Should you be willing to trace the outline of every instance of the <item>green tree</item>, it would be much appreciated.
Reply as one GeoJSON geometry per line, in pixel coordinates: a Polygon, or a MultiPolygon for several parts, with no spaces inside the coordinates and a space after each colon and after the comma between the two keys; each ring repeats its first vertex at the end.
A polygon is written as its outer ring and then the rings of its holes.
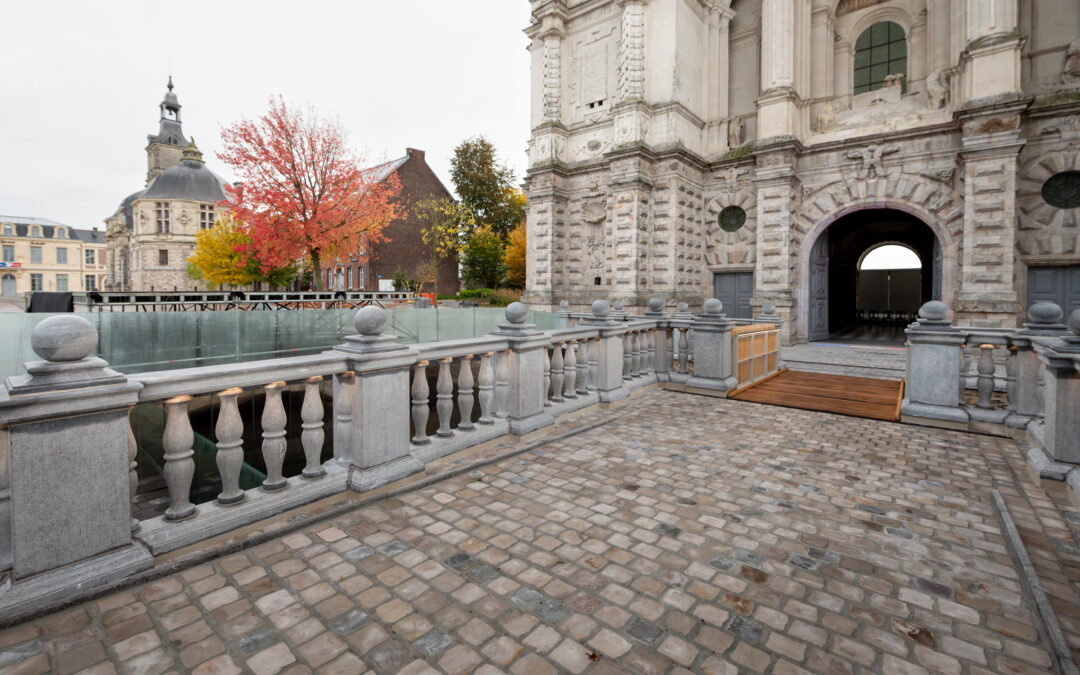
{"type": "Polygon", "coordinates": [[[499,285],[505,272],[505,267],[503,263],[504,245],[501,239],[496,235],[491,227],[485,224],[476,228],[463,247],[461,256],[462,274],[463,279],[471,286],[492,288],[499,285]]]}
{"type": "MultiPolygon", "coordinates": [[[[413,214],[422,221],[421,237],[430,254],[430,261],[434,277],[430,279],[434,292],[438,294],[438,274],[440,266],[445,263],[453,264],[461,247],[463,234],[473,229],[472,215],[463,204],[448,198],[420,200],[413,208],[413,214]]],[[[428,279],[421,278],[420,282],[428,282],[428,279]]]]}
{"type": "Polygon", "coordinates": [[[282,267],[269,267],[264,270],[258,259],[253,254],[243,252],[252,242],[247,228],[230,214],[223,214],[211,227],[196,234],[194,251],[187,259],[188,276],[195,280],[203,280],[207,283],[221,287],[226,285],[243,286],[257,282],[264,282],[272,286],[288,286],[296,276],[297,270],[293,263],[282,267]]]}
{"type": "Polygon", "coordinates": [[[500,238],[505,239],[509,233],[524,217],[524,196],[514,186],[515,177],[512,169],[497,159],[494,146],[485,138],[480,136],[466,140],[456,147],[451,162],[451,177],[459,198],[472,214],[475,223],[487,223],[500,238]]]}

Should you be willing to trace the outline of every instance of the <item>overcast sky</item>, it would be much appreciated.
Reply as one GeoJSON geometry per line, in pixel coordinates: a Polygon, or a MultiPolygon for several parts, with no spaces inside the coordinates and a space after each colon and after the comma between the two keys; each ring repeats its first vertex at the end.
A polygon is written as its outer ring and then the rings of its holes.
{"type": "Polygon", "coordinates": [[[464,139],[482,133],[522,179],[529,128],[529,62],[523,30],[530,19],[526,0],[242,0],[190,0],[183,2],[53,0],[4,4],[0,52],[0,214],[49,218],[80,229],[101,226],[125,196],[144,187],[146,135],[157,132],[160,104],[170,72],[182,107],[183,131],[196,140],[211,169],[228,179],[232,177],[217,156],[222,125],[264,112],[268,96],[282,94],[290,104],[311,105],[341,121],[354,145],[374,163],[404,155],[405,146],[426,150],[427,160],[450,190],[449,161],[453,148],[464,139]]]}

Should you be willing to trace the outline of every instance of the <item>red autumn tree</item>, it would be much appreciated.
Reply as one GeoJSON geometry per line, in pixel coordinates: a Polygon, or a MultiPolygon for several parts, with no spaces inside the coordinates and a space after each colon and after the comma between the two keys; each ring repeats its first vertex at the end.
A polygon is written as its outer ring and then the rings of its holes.
{"type": "Polygon", "coordinates": [[[310,263],[317,290],[323,290],[320,262],[354,254],[381,240],[381,230],[400,215],[396,200],[401,188],[397,176],[364,169],[348,145],[346,132],[339,124],[322,118],[312,108],[305,112],[288,108],[282,97],[270,98],[269,110],[255,121],[243,120],[222,129],[224,148],[217,156],[232,167],[244,185],[230,192],[230,200],[237,219],[247,224],[252,241],[245,251],[268,268],[278,268],[306,258],[310,263]]]}

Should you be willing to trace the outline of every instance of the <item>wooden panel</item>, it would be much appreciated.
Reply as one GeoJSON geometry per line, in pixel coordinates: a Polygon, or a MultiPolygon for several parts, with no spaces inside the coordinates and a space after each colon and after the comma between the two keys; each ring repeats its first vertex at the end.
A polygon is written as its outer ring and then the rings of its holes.
{"type": "Polygon", "coordinates": [[[900,400],[902,396],[902,382],[794,371],[785,371],[777,376],[739,392],[731,397],[740,400],[889,421],[898,421],[900,400]]]}
{"type": "Polygon", "coordinates": [[[773,330],[775,330],[775,324],[750,324],[736,327],[732,329],[732,335],[737,336],[749,333],[763,332],[773,330]]]}

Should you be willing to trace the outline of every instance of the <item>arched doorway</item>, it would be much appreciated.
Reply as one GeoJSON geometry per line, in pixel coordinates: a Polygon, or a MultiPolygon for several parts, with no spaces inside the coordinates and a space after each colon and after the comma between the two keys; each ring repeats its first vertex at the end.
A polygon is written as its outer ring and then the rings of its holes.
{"type": "Polygon", "coordinates": [[[832,339],[902,341],[902,330],[923,302],[941,298],[942,246],[933,230],[921,220],[906,212],[890,209],[863,209],[840,217],[823,231],[814,242],[809,259],[809,298],[808,341],[819,341],[832,339]],[[919,269],[902,273],[885,270],[886,274],[862,275],[859,265],[876,249],[887,244],[901,246],[913,252],[920,262],[919,269]]]}

